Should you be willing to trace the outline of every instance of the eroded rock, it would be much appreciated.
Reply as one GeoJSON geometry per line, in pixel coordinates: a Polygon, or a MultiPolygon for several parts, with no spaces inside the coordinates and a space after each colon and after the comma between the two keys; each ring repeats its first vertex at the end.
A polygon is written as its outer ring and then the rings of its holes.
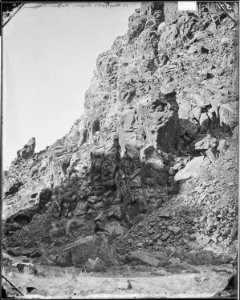
{"type": "Polygon", "coordinates": [[[36,141],[34,137],[30,139],[27,144],[25,144],[23,148],[18,151],[17,154],[18,158],[28,159],[29,158],[34,155],[36,141]]]}
{"type": "Polygon", "coordinates": [[[159,260],[153,255],[149,253],[140,251],[129,252],[129,258],[131,261],[135,261],[134,260],[140,263],[142,263],[148,265],[157,267],[159,264],[159,260]]]}

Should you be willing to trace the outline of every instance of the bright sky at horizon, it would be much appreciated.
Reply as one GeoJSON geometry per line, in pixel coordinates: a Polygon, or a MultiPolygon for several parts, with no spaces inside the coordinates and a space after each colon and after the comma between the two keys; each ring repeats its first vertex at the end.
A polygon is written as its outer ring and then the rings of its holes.
{"type": "Polygon", "coordinates": [[[128,3],[117,7],[107,8],[94,5],[83,7],[72,4],[58,8],[54,5],[47,5],[37,8],[30,8],[31,4],[26,4],[3,29],[3,157],[3,167],[5,171],[16,156],[17,150],[23,147],[31,137],[36,137],[36,152],[40,151],[60,138],[68,132],[76,119],[83,114],[84,95],[90,84],[96,64],[96,60],[99,54],[109,49],[116,37],[127,33],[128,18],[141,4],[136,2],[128,3]]]}
{"type": "Polygon", "coordinates": [[[178,10],[195,10],[196,12],[197,8],[197,1],[178,1],[178,10]]]}

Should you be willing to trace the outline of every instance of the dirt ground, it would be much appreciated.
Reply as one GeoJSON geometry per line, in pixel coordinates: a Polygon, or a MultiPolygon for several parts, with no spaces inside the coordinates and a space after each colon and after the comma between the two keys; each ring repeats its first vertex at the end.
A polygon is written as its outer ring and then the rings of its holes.
{"type": "Polygon", "coordinates": [[[195,272],[190,273],[185,271],[179,274],[172,274],[163,269],[159,269],[152,272],[137,272],[129,269],[127,272],[111,272],[103,274],[99,273],[86,273],[79,269],[50,267],[39,266],[39,272],[37,276],[28,273],[8,272],[4,271],[7,278],[19,288],[24,296],[18,298],[66,298],[71,299],[84,298],[88,299],[93,298],[144,298],[148,297],[155,298],[163,297],[174,298],[214,297],[217,293],[225,288],[232,274],[232,269],[225,265],[217,268],[211,267],[195,267],[195,272]],[[29,294],[26,289],[27,287],[34,288],[29,294]]]}

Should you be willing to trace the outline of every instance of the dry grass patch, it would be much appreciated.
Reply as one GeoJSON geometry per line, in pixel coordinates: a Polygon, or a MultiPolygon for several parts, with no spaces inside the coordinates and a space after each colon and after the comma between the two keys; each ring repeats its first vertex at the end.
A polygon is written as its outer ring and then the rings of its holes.
{"type": "Polygon", "coordinates": [[[74,295],[74,293],[81,294],[81,292],[88,289],[93,284],[92,273],[88,273],[83,270],[66,269],[50,268],[46,268],[46,271],[40,271],[38,276],[33,274],[27,269],[22,273],[17,271],[13,271],[7,272],[5,268],[2,273],[15,285],[20,288],[23,294],[27,294],[26,287],[34,287],[38,291],[45,292],[47,296],[54,297],[66,297],[74,295]],[[91,284],[87,283],[92,280],[91,284]]]}

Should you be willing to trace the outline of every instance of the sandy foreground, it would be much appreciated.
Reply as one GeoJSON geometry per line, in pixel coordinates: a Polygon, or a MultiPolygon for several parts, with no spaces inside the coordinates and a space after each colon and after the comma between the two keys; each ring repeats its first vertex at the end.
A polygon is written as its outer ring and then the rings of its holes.
{"type": "Polygon", "coordinates": [[[233,273],[229,269],[225,268],[215,270],[208,267],[198,269],[198,273],[190,273],[172,274],[164,275],[164,271],[161,276],[155,276],[147,272],[127,274],[131,276],[119,275],[110,276],[108,275],[81,273],[74,275],[69,269],[64,273],[53,276],[49,273],[47,277],[40,277],[27,274],[19,274],[21,273],[10,274],[12,282],[21,290],[24,296],[16,298],[60,298],[77,299],[81,298],[85,299],[108,298],[157,298],[161,297],[176,298],[199,298],[212,297],[225,288],[233,273]],[[35,289],[28,295],[26,291],[26,287],[34,287],[35,289]]]}

